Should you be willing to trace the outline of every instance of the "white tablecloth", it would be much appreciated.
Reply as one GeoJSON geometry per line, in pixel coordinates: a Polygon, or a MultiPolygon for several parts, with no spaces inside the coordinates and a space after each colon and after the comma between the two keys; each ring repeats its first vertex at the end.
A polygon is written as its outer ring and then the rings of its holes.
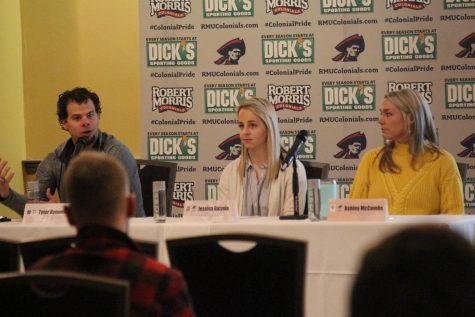
{"type": "MultiPolygon", "coordinates": [[[[167,239],[210,234],[233,233],[255,233],[307,241],[307,253],[305,299],[305,308],[306,316],[347,316],[349,295],[354,277],[358,269],[359,262],[366,249],[376,243],[382,238],[405,227],[423,223],[437,223],[443,226],[447,226],[461,234],[475,246],[475,216],[414,216],[392,217],[387,221],[374,223],[366,222],[311,222],[307,220],[293,220],[282,221],[275,218],[243,218],[233,223],[191,222],[186,222],[181,219],[169,218],[166,223],[154,223],[152,218],[139,218],[131,219],[129,227],[129,233],[132,238],[136,239],[159,242],[159,260],[165,263],[169,263],[165,240],[167,239]]],[[[25,241],[71,235],[75,234],[75,229],[64,225],[33,224],[29,225],[12,222],[10,223],[0,223],[0,237],[12,240],[25,241]]]]}

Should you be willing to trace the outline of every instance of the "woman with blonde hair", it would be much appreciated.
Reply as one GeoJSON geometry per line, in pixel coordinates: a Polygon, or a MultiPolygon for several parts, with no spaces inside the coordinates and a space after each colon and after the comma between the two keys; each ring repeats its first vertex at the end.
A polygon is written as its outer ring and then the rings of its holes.
{"type": "MultiPolygon", "coordinates": [[[[254,98],[243,100],[237,110],[238,123],[242,148],[241,155],[224,169],[219,182],[219,199],[226,200],[237,200],[238,210],[241,216],[269,216],[290,215],[294,213],[292,185],[292,167],[287,168],[284,172],[280,170],[282,157],[285,153],[280,147],[280,133],[277,116],[274,106],[266,99],[254,97],[254,98]]],[[[299,210],[303,211],[305,204],[306,190],[307,186],[305,170],[301,162],[297,161],[297,169],[299,181],[299,210]]]]}
{"type": "Polygon", "coordinates": [[[428,103],[418,92],[411,89],[403,89],[387,93],[379,107],[380,115],[379,123],[384,140],[384,145],[367,152],[360,163],[350,193],[350,198],[384,198],[388,199],[389,213],[394,214],[456,214],[463,213],[464,209],[461,178],[455,161],[451,154],[439,147],[437,134],[428,103]]]}

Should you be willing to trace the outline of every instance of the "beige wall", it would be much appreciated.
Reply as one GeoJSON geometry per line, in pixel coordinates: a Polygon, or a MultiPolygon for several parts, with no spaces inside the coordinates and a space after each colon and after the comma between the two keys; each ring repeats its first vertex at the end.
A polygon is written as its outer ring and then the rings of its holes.
{"type": "Polygon", "coordinates": [[[58,144],[67,138],[68,134],[60,129],[56,117],[56,102],[59,92],[78,86],[85,86],[95,91],[100,96],[103,107],[101,129],[116,136],[129,147],[135,156],[139,156],[139,97],[138,19],[137,2],[128,0],[110,1],[81,0],[21,0],[23,44],[24,89],[27,157],[31,159],[41,159],[58,144]]]}
{"type": "MultiPolygon", "coordinates": [[[[8,137],[0,137],[0,157],[7,158],[17,175],[12,183],[13,188],[22,192],[21,159],[41,159],[50,151],[67,138],[68,134],[60,129],[56,117],[56,102],[58,94],[63,91],[78,86],[86,86],[98,93],[102,101],[103,111],[101,129],[114,135],[129,147],[135,156],[139,157],[139,72],[138,41],[138,10],[136,1],[125,0],[107,1],[85,0],[0,0],[0,45],[0,98],[2,134],[7,133],[8,137]]],[[[5,214],[6,209],[0,206],[0,213],[5,214]]]]}
{"type": "MultiPolygon", "coordinates": [[[[23,190],[22,184],[21,161],[25,156],[26,151],[25,138],[25,130],[23,96],[22,65],[22,60],[20,5],[19,1],[5,0],[0,0],[0,44],[0,114],[0,125],[1,129],[0,144],[0,157],[9,161],[10,167],[15,171],[16,175],[12,181],[11,186],[16,189],[23,190]]],[[[11,217],[15,214],[0,204],[0,214],[6,216],[11,217]]]]}

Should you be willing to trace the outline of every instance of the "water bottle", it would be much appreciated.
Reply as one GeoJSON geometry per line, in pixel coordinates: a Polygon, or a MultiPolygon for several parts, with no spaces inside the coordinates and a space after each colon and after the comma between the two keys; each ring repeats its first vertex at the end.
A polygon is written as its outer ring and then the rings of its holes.
{"type": "Polygon", "coordinates": [[[35,203],[39,202],[39,182],[37,181],[28,181],[26,185],[26,190],[27,202],[30,203],[35,203]]]}
{"type": "Polygon", "coordinates": [[[167,212],[166,193],[166,185],[165,181],[152,181],[153,204],[153,215],[155,222],[162,223],[166,221],[167,212]]]}
{"type": "Polygon", "coordinates": [[[308,217],[310,221],[319,221],[320,219],[320,179],[308,179],[307,182],[308,186],[307,195],[307,203],[308,217]]]}
{"type": "Polygon", "coordinates": [[[320,217],[322,220],[326,220],[327,218],[329,206],[329,201],[333,199],[338,199],[338,194],[336,180],[334,179],[322,179],[324,180],[320,180],[320,191],[319,189],[320,197],[320,217]]]}

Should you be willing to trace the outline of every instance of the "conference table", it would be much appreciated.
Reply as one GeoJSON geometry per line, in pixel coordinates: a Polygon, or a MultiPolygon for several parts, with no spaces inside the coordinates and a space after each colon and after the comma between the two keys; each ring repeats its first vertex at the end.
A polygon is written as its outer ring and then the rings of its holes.
{"type": "MultiPolygon", "coordinates": [[[[305,281],[305,316],[344,317],[348,315],[348,311],[351,287],[362,256],[366,250],[386,236],[407,227],[419,224],[430,223],[448,227],[464,236],[475,246],[475,215],[438,215],[436,216],[394,216],[383,222],[332,222],[326,221],[312,222],[308,220],[282,220],[270,217],[256,217],[242,218],[235,222],[190,221],[178,218],[167,218],[166,223],[155,223],[153,218],[132,218],[129,223],[129,234],[133,239],[159,242],[159,260],[169,265],[165,240],[169,239],[213,234],[236,233],[249,233],[307,241],[307,257],[305,281]]],[[[18,222],[0,223],[0,238],[19,241],[25,241],[75,235],[75,229],[65,224],[25,224],[18,222]]]]}

